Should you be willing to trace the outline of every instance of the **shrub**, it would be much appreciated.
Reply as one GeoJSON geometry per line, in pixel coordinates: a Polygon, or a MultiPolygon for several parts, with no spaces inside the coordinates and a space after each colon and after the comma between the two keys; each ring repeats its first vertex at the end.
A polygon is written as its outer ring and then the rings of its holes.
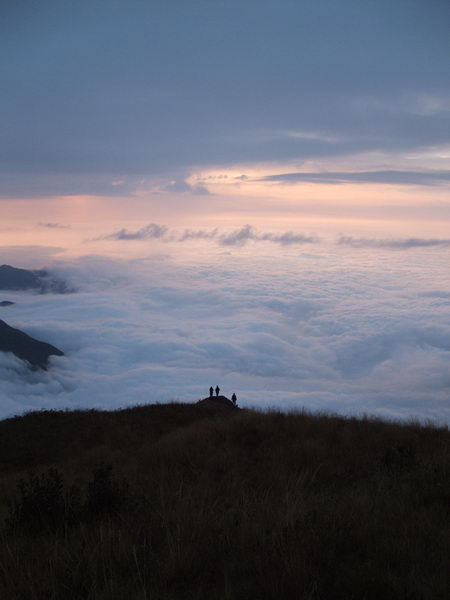
{"type": "Polygon", "coordinates": [[[131,503],[131,498],[129,486],[125,480],[118,482],[113,479],[112,474],[112,466],[104,464],[92,470],[93,479],[88,483],[85,503],[83,509],[83,518],[88,519],[102,515],[112,515],[127,503],[131,503]]]}
{"type": "Polygon", "coordinates": [[[7,525],[11,528],[19,528],[36,533],[43,530],[55,531],[73,522],[76,518],[80,508],[80,491],[75,485],[66,490],[62,476],[55,468],[51,468],[39,475],[33,472],[28,474],[27,478],[20,479],[18,486],[18,494],[8,505],[7,525]]]}
{"type": "Polygon", "coordinates": [[[124,481],[118,483],[112,478],[112,465],[101,465],[92,471],[92,478],[84,488],[74,485],[69,487],[65,485],[63,477],[56,468],[50,468],[41,474],[29,473],[27,477],[19,479],[17,494],[8,504],[8,512],[6,523],[8,529],[21,529],[31,533],[37,533],[47,530],[52,532],[70,527],[78,523],[106,515],[110,516],[126,504],[131,505],[131,497],[128,484],[124,481]]]}

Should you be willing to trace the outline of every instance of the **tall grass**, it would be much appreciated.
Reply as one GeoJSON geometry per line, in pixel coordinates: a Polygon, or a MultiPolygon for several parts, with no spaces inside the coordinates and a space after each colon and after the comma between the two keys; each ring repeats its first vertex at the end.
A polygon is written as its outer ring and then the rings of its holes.
{"type": "Polygon", "coordinates": [[[447,598],[450,527],[450,435],[448,429],[414,424],[402,425],[367,419],[347,419],[324,415],[263,413],[188,405],[154,405],[114,412],[42,412],[0,422],[0,482],[2,526],[0,554],[0,598],[29,600],[146,599],[268,600],[273,599],[437,600],[447,598]]]}

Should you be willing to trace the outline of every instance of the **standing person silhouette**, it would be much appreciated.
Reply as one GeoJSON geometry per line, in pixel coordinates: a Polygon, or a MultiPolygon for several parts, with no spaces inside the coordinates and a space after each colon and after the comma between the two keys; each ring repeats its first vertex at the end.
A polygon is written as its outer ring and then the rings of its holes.
{"type": "Polygon", "coordinates": [[[219,395],[220,389],[218,385],[217,385],[215,389],[216,397],[220,396],[219,395]]]}
{"type": "Polygon", "coordinates": [[[235,393],[233,393],[231,399],[234,405],[236,406],[237,398],[235,393]]]}
{"type": "Polygon", "coordinates": [[[212,386],[209,389],[210,398],[214,397],[213,396],[214,390],[212,386]]]}

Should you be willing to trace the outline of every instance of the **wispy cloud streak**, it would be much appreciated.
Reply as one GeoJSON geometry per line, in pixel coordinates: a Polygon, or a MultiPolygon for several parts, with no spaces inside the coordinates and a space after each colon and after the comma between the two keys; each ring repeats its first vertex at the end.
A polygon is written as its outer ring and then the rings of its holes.
{"type": "Polygon", "coordinates": [[[186,229],[177,240],[181,242],[191,240],[208,240],[216,238],[218,235],[218,229],[216,228],[210,231],[204,230],[194,230],[186,229]]]}
{"type": "MultiPolygon", "coordinates": [[[[196,230],[186,229],[181,232],[173,230],[166,226],[152,223],[134,232],[124,228],[110,234],[96,238],[92,241],[112,240],[117,241],[136,241],[155,240],[163,242],[182,243],[192,241],[213,241],[221,246],[232,247],[242,247],[249,243],[270,242],[282,246],[293,246],[307,244],[318,244],[324,241],[319,237],[290,231],[282,232],[268,232],[260,231],[248,224],[230,232],[222,232],[217,228],[209,230],[200,229],[196,230]]],[[[438,247],[450,247],[450,239],[444,238],[421,238],[417,237],[403,238],[371,238],[347,236],[342,236],[330,243],[340,246],[346,246],[354,248],[360,248],[402,250],[438,247]]]]}
{"type": "Polygon", "coordinates": [[[315,237],[291,232],[277,233],[260,233],[251,226],[246,224],[244,227],[228,234],[224,234],[219,237],[219,244],[226,246],[242,246],[251,241],[259,242],[260,241],[268,241],[283,245],[289,245],[311,243],[316,243],[320,240],[315,237]]]}
{"type": "Polygon", "coordinates": [[[319,242],[319,238],[298,233],[290,232],[277,233],[269,232],[258,232],[255,228],[250,225],[246,225],[241,228],[229,233],[220,233],[218,228],[210,230],[196,230],[186,229],[181,233],[174,230],[170,230],[167,226],[155,224],[150,224],[135,231],[130,231],[124,228],[110,234],[96,238],[95,241],[108,240],[122,241],[157,240],[165,242],[183,242],[195,240],[214,240],[219,244],[225,246],[237,246],[241,247],[250,242],[271,242],[282,245],[292,245],[319,242]]]}
{"type": "Polygon", "coordinates": [[[398,170],[379,170],[377,171],[349,172],[297,172],[271,175],[263,177],[258,181],[285,183],[307,182],[311,183],[334,184],[363,183],[370,183],[400,185],[422,185],[426,186],[437,185],[450,182],[450,170],[418,170],[414,171],[398,170]]]}
{"type": "Polygon", "coordinates": [[[336,242],[340,245],[349,246],[356,248],[380,248],[405,250],[415,248],[442,247],[446,247],[450,246],[450,239],[435,239],[415,238],[393,239],[354,238],[350,236],[343,236],[336,242]]]}
{"type": "Polygon", "coordinates": [[[47,222],[49,223],[39,223],[39,227],[50,229],[67,229],[71,228],[67,225],[63,225],[58,223],[51,222],[47,222]]]}
{"type": "Polygon", "coordinates": [[[163,239],[167,238],[168,230],[167,226],[162,226],[155,224],[150,224],[134,232],[123,228],[118,231],[96,239],[124,241],[125,240],[140,240],[163,239]]]}

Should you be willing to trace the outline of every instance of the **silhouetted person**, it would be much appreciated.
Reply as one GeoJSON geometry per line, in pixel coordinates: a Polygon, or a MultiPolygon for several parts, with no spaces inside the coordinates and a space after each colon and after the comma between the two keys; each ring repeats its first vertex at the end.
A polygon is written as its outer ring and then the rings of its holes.
{"type": "Polygon", "coordinates": [[[217,385],[215,389],[216,397],[220,396],[219,395],[220,389],[218,385],[217,385]]]}
{"type": "Polygon", "coordinates": [[[213,396],[214,390],[212,386],[209,388],[210,398],[214,397],[213,396]]]}
{"type": "Polygon", "coordinates": [[[236,406],[237,398],[235,393],[233,393],[231,399],[234,405],[236,406]]]}

